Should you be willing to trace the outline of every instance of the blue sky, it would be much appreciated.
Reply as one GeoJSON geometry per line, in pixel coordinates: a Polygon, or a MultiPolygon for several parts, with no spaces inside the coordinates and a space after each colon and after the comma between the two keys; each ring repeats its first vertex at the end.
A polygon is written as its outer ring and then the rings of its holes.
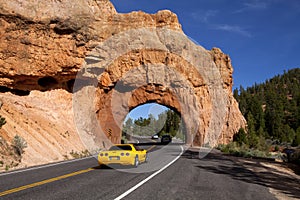
{"type": "Polygon", "coordinates": [[[124,121],[125,123],[128,118],[137,119],[140,117],[144,118],[148,118],[149,114],[151,114],[157,119],[158,119],[158,115],[163,112],[167,110],[168,108],[162,105],[161,105],[154,103],[147,103],[149,104],[144,104],[135,108],[129,113],[124,121]]]}
{"type": "Polygon", "coordinates": [[[255,83],[260,83],[278,74],[282,74],[284,70],[300,67],[300,0],[187,0],[111,0],[118,12],[123,13],[140,10],[150,13],[155,13],[159,10],[167,9],[176,13],[182,26],[184,33],[195,40],[202,46],[207,49],[214,47],[220,47],[224,53],[228,54],[231,58],[234,69],[234,88],[241,86],[248,87],[255,83]]]}
{"type": "Polygon", "coordinates": [[[222,51],[230,56],[234,70],[233,78],[234,82],[233,88],[239,88],[240,85],[245,88],[251,86],[255,83],[260,83],[278,74],[282,74],[286,70],[300,67],[300,0],[187,0],[111,0],[118,12],[123,13],[140,10],[150,13],[155,13],[159,10],[167,9],[177,14],[185,34],[192,38],[205,48],[220,47],[222,51]]]}

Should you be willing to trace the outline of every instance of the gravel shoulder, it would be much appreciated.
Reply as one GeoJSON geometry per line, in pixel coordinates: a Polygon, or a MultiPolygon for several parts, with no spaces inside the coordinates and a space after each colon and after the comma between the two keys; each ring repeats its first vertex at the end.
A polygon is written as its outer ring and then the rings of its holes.
{"type": "Polygon", "coordinates": [[[226,155],[229,159],[236,163],[253,172],[258,179],[256,180],[256,184],[260,184],[265,186],[269,188],[270,193],[272,193],[277,199],[288,200],[300,199],[300,191],[299,187],[300,183],[300,178],[299,174],[300,168],[298,165],[287,163],[271,161],[260,159],[243,158],[231,156],[226,155]]]}

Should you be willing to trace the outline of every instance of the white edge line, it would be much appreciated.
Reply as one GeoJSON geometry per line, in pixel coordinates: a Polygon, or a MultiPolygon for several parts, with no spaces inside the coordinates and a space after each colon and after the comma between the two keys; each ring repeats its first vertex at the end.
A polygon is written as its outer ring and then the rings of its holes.
{"type": "Polygon", "coordinates": [[[138,188],[157,175],[163,171],[171,165],[180,158],[180,157],[183,153],[183,147],[181,146],[180,145],[181,149],[181,153],[173,160],[165,166],[151,175],[128,190],[113,200],[120,200],[131,193],[138,188]]]}
{"type": "Polygon", "coordinates": [[[30,171],[38,169],[50,167],[64,164],[75,162],[87,159],[94,157],[95,156],[90,156],[88,157],[81,158],[79,159],[75,159],[67,161],[63,161],[56,163],[43,165],[41,166],[33,167],[25,169],[22,169],[14,171],[8,172],[4,172],[0,173],[0,177],[3,176],[7,175],[20,173],[23,172],[30,171]]]}

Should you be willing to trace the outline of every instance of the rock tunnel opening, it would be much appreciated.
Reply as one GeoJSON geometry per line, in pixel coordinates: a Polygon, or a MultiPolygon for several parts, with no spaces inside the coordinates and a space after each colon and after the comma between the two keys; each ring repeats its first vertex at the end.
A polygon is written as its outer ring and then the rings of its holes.
{"type": "MultiPolygon", "coordinates": [[[[195,105],[186,104],[184,98],[195,98],[184,88],[178,87],[172,89],[172,88],[159,84],[155,84],[151,83],[143,85],[131,91],[121,91],[117,88],[123,88],[124,86],[123,82],[119,81],[120,86],[118,85],[107,94],[102,91],[104,90],[99,88],[95,95],[99,102],[96,102],[97,118],[100,128],[106,137],[113,143],[121,143],[122,127],[128,113],[138,107],[150,103],[156,103],[167,107],[171,111],[178,115],[181,123],[180,130],[182,140],[181,143],[190,144],[193,142],[193,137],[199,133],[198,124],[195,120],[197,117],[196,109],[195,105]],[[176,89],[181,91],[182,93],[175,93],[176,89]]],[[[165,134],[169,134],[173,131],[174,127],[165,130],[165,134]]],[[[150,133],[147,137],[156,134],[154,133],[150,133]]],[[[175,137],[178,134],[172,133],[175,137]]],[[[103,138],[103,136],[99,136],[98,138],[103,138]]]]}
{"type": "Polygon", "coordinates": [[[181,114],[175,109],[152,101],[139,105],[131,109],[124,120],[122,127],[122,142],[127,143],[138,141],[144,143],[160,143],[160,140],[163,135],[170,135],[173,139],[173,143],[185,143],[186,139],[186,132],[184,128],[184,121],[181,117],[181,114]]]}

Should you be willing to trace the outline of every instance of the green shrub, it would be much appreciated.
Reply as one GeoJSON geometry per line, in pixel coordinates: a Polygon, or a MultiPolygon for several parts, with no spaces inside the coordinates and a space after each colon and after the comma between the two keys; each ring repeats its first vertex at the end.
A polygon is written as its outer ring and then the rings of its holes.
{"type": "Polygon", "coordinates": [[[121,139],[121,143],[123,144],[128,143],[128,141],[126,137],[126,136],[123,135],[121,139]]]}
{"type": "Polygon", "coordinates": [[[232,142],[226,145],[223,144],[218,146],[217,149],[218,149],[224,153],[236,156],[243,157],[269,157],[270,155],[267,151],[263,151],[258,149],[251,149],[245,144],[240,145],[236,142],[232,142]]]}
{"type": "Polygon", "coordinates": [[[298,127],[296,131],[294,139],[292,145],[293,146],[295,147],[300,145],[300,127],[298,127]]]}
{"type": "Polygon", "coordinates": [[[219,145],[215,148],[217,149],[221,151],[222,151],[222,149],[227,145],[223,144],[217,144],[219,145]]]}
{"type": "Polygon", "coordinates": [[[0,115],[0,128],[2,128],[2,126],[6,124],[6,119],[4,118],[0,115]]]}
{"type": "Polygon", "coordinates": [[[80,157],[79,153],[72,150],[70,153],[71,156],[76,159],[80,158],[80,157]]]}
{"type": "Polygon", "coordinates": [[[236,142],[232,142],[226,145],[222,144],[218,146],[218,149],[223,152],[225,153],[234,154],[237,152],[238,146],[236,142]]]}
{"type": "Polygon", "coordinates": [[[91,156],[91,154],[87,149],[81,152],[82,157],[86,157],[91,156]]]}
{"type": "Polygon", "coordinates": [[[70,153],[70,154],[73,158],[77,159],[90,156],[91,155],[89,151],[87,150],[81,151],[80,153],[76,151],[72,150],[70,153]]]}
{"type": "Polygon", "coordinates": [[[234,141],[241,145],[244,144],[248,144],[247,134],[246,134],[244,129],[242,128],[240,128],[238,132],[235,134],[234,133],[233,140],[234,141]]]}
{"type": "Polygon", "coordinates": [[[27,146],[27,142],[21,137],[22,136],[16,135],[13,140],[13,145],[17,153],[17,154],[21,156],[24,152],[24,150],[27,146]]]}

